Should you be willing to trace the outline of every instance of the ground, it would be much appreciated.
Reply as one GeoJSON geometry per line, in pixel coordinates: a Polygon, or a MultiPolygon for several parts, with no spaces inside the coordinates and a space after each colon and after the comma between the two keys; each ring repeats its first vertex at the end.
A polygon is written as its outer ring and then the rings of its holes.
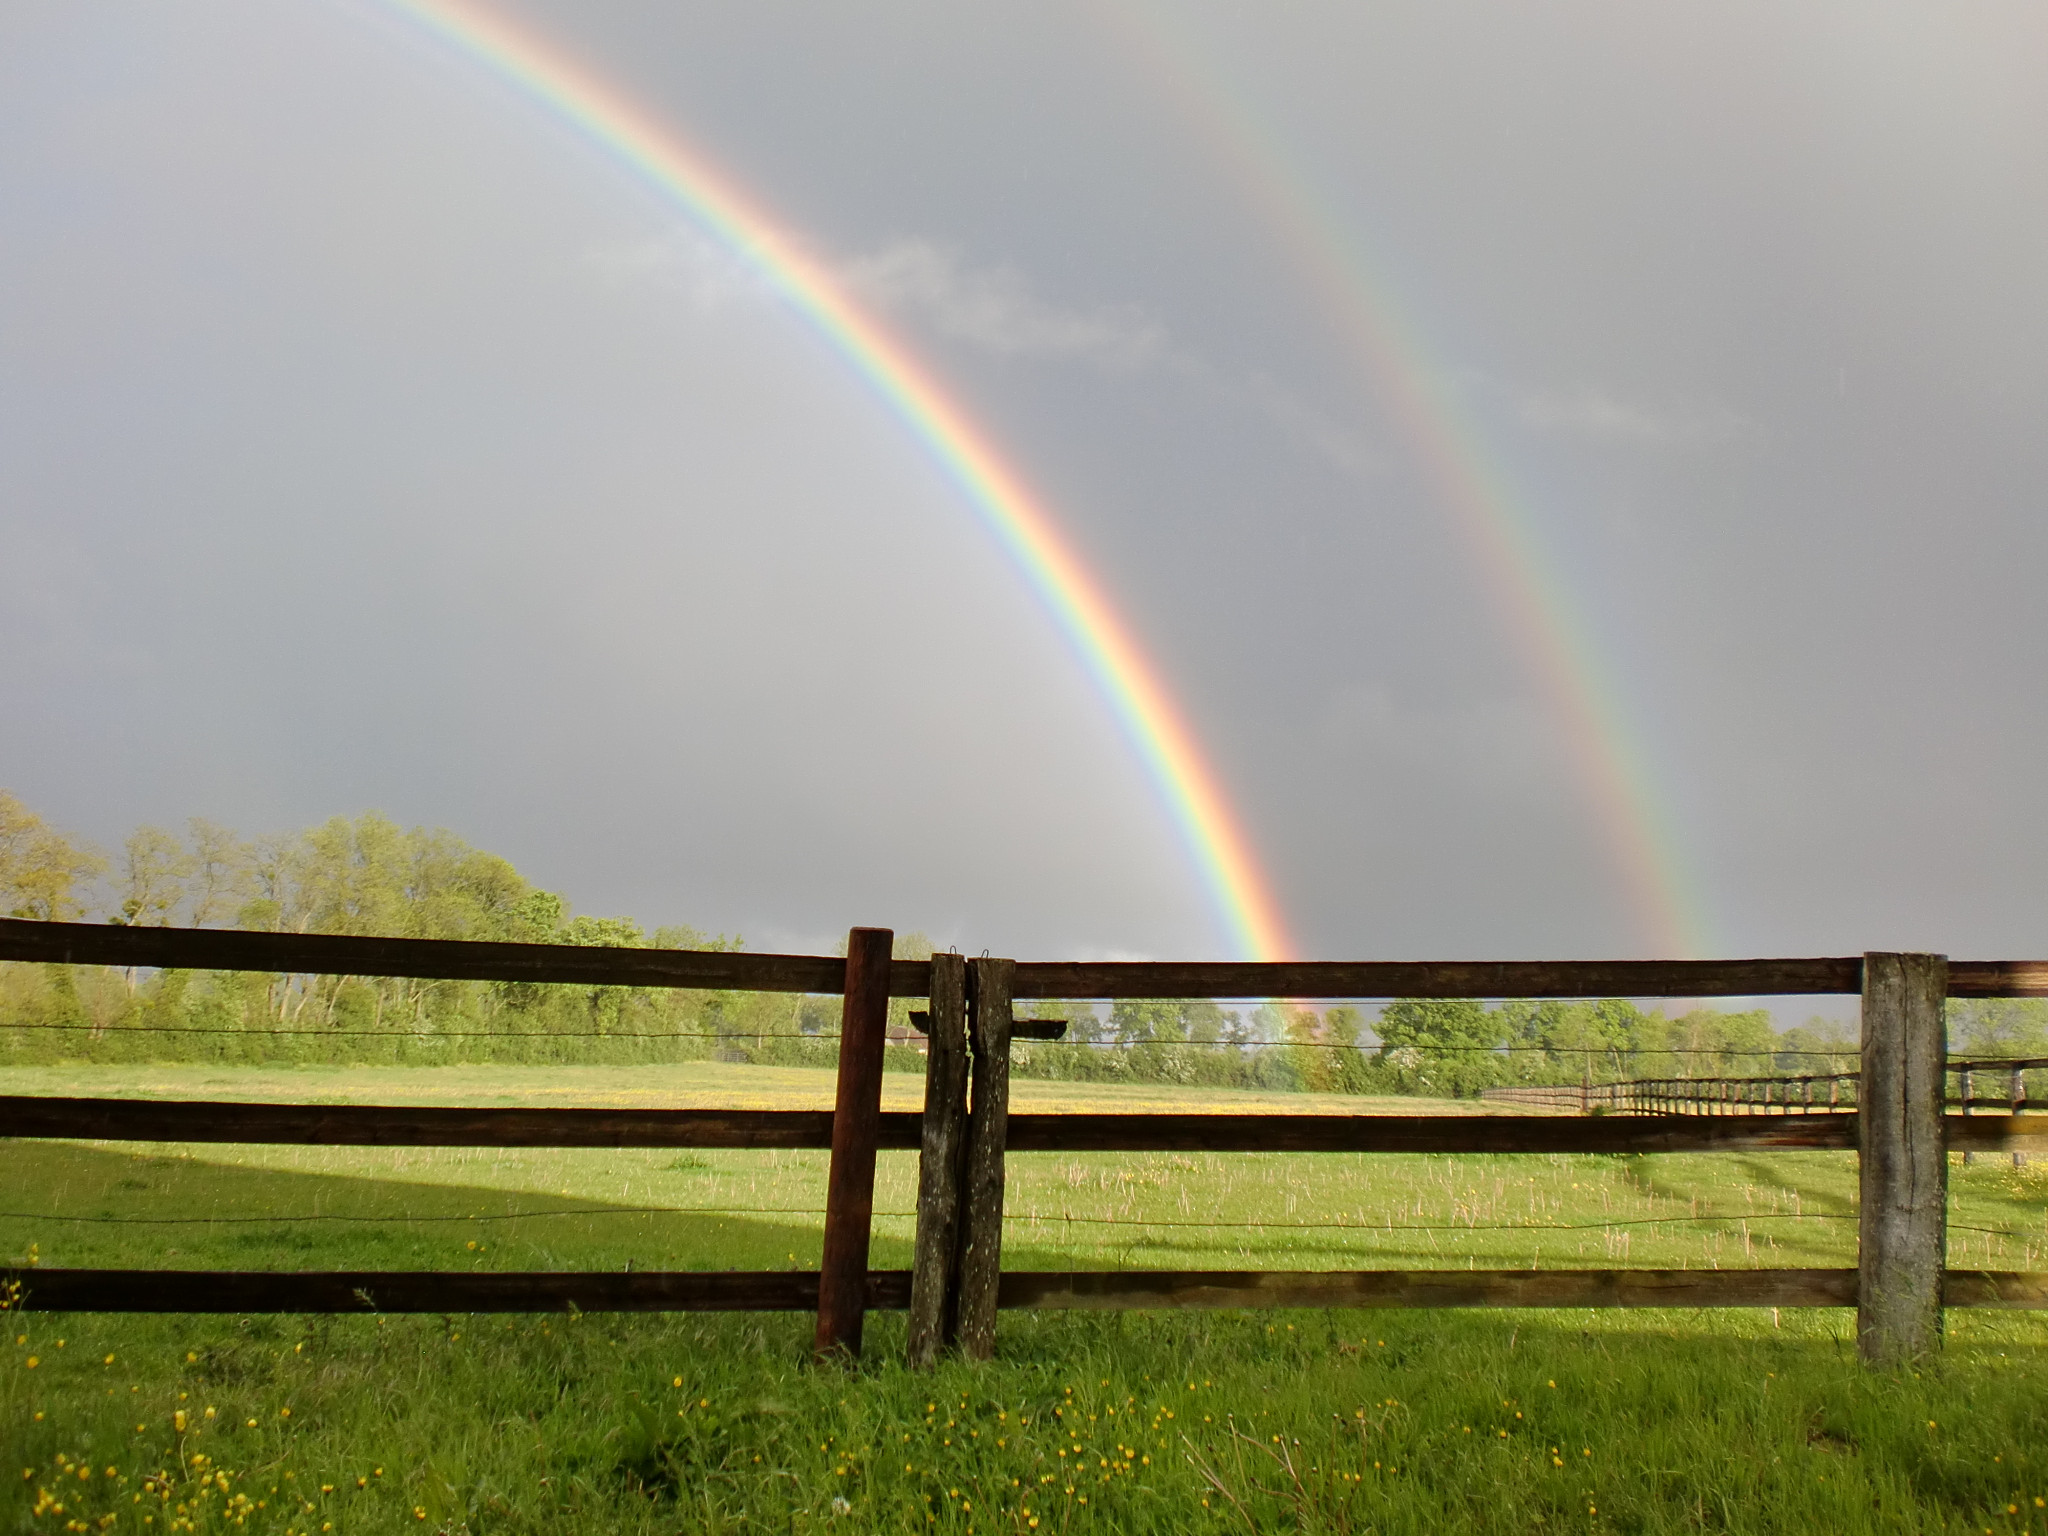
{"type": "MultiPolygon", "coordinates": [[[[806,1317],[120,1318],[22,1313],[8,1333],[0,1389],[1,1527],[22,1530],[1203,1530],[2047,1531],[2048,1325],[2028,1314],[1950,1313],[1948,1348],[1917,1375],[1873,1375],[1856,1366],[1846,1313],[1560,1313],[1005,1314],[994,1364],[905,1372],[901,1317],[876,1315],[857,1372],[811,1366],[806,1317]]],[[[44,1263],[254,1267],[748,1268],[816,1265],[824,1153],[235,1148],[10,1143],[0,1253],[44,1263]]],[[[1006,1267],[1293,1268],[1852,1264],[1854,1163],[1845,1153],[1654,1157],[1020,1154],[1012,1159],[1006,1267]]],[[[0,1091],[311,1099],[824,1107],[830,1073],[703,1064],[676,1068],[230,1071],[187,1067],[10,1070],[0,1091]]],[[[2048,1178],[1990,1161],[1954,1169],[1952,1263],[2042,1268],[2048,1178]]],[[[1418,1105],[1024,1082],[1018,1108],[1326,1110],[1418,1105]]],[[[907,1265],[914,1156],[884,1153],[877,1196],[877,1267],[907,1265]]],[[[889,1077],[890,1107],[916,1107],[917,1079],[889,1077]]]]}

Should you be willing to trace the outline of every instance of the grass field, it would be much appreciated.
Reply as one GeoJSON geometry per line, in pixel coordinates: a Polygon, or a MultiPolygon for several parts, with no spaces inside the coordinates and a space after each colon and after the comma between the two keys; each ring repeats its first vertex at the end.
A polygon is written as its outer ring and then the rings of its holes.
{"type": "MultiPolygon", "coordinates": [[[[2047,1530],[2048,1325],[2029,1316],[1954,1312],[1946,1355],[1915,1377],[1870,1377],[1855,1366],[1845,1313],[1680,1313],[1006,1314],[995,1364],[916,1378],[901,1370],[901,1317],[871,1318],[867,1366],[851,1374],[807,1364],[808,1319],[782,1316],[380,1319],[19,1317],[0,1373],[1,1523],[18,1530],[1184,1530],[2047,1530]]],[[[755,1268],[817,1264],[824,1153],[259,1148],[9,1144],[0,1253],[47,1264],[225,1267],[755,1268]]],[[[1021,1154],[1012,1157],[1005,1267],[1290,1268],[1853,1264],[1854,1161],[1843,1153],[1655,1157],[1021,1154]]],[[[5,1074],[0,1091],[308,1100],[825,1106],[830,1073],[701,1064],[645,1069],[21,1069],[5,1074]]],[[[1954,1167],[1952,1263],[2037,1269],[2048,1259],[2048,1169],[1954,1167]]],[[[1029,1082],[1017,1084],[1018,1108],[1470,1111],[1447,1105],[1029,1082]]],[[[882,1156],[876,1266],[907,1265],[915,1157],[882,1156]]],[[[890,1107],[915,1108],[918,1079],[889,1077],[890,1107]]]]}

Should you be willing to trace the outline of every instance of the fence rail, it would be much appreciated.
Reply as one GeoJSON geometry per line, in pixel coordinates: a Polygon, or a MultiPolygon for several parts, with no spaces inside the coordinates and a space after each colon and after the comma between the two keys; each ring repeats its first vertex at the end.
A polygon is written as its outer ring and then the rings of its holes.
{"type": "MultiPolygon", "coordinates": [[[[574,1108],[471,1108],[0,1096],[0,1137],[164,1143],[531,1148],[823,1149],[832,1146],[833,1112],[574,1108]]],[[[1006,1152],[1134,1151],[1597,1154],[1854,1149],[1858,1130],[1852,1113],[1789,1116],[1539,1116],[1151,1114],[1013,1114],[1006,1117],[1006,1152]]],[[[2048,1153],[2048,1115],[1946,1117],[1948,1143],[1960,1151],[2030,1146],[2048,1153]]],[[[877,1150],[919,1150],[924,1119],[922,1112],[881,1112],[876,1121],[877,1150]]]]}
{"type": "Polygon", "coordinates": [[[1945,1114],[1944,996],[2048,996],[2048,962],[1951,963],[1939,955],[1874,954],[1848,959],[1556,963],[1020,964],[1006,959],[891,961],[888,930],[853,929],[845,958],[110,927],[0,920],[0,961],[842,994],[838,1096],[832,1113],[237,1104],[19,1097],[0,1099],[0,1135],[144,1141],[245,1141],[364,1145],[831,1147],[823,1261],[818,1272],[691,1274],[317,1273],[17,1269],[4,1277],[30,1307],[124,1310],[430,1310],[817,1308],[819,1354],[858,1353],[867,1309],[908,1306],[912,1363],[927,1365],[947,1342],[986,1357],[998,1307],[1317,1306],[1855,1305],[1865,1358],[1896,1363],[1933,1347],[1944,1305],[2048,1307],[2048,1276],[1945,1270],[1947,1149],[2023,1148],[2048,1138],[2048,1116],[1945,1114]],[[1008,1152],[1126,1150],[1558,1153],[1853,1148],[1859,1153],[1859,1262],[1857,1270],[1662,1270],[1002,1273],[1000,1258],[1008,1152]],[[1015,998],[1705,997],[1861,991],[1864,1024],[1854,1111],[1781,1102],[1768,1114],[1654,1113],[1653,1085],[1614,1085],[1613,1114],[1571,1116],[1009,1115],[1008,1076],[1015,998]],[[916,1147],[921,1159],[915,1267],[906,1273],[868,1269],[877,1151],[916,1147]],[[926,1105],[917,1115],[881,1112],[881,1066],[890,998],[929,997],[926,1105]]]}
{"type": "MultiPolygon", "coordinates": [[[[846,961],[836,957],[121,926],[0,919],[0,960],[132,967],[826,994],[843,992],[846,961]]],[[[1469,962],[1023,962],[1015,964],[1012,996],[1020,1001],[1167,998],[1343,1000],[1393,998],[1628,998],[1856,994],[1863,990],[1863,957],[1685,961],[1469,962]]],[[[1950,961],[1946,994],[1958,997],[2048,997],[2048,961],[1950,961]]],[[[929,961],[893,960],[888,968],[890,997],[925,997],[930,987],[929,961]]]]}
{"type": "MultiPolygon", "coordinates": [[[[710,1311],[815,1311],[820,1283],[815,1271],[637,1272],[622,1273],[385,1271],[290,1272],[36,1269],[6,1272],[25,1306],[52,1311],[224,1313],[420,1313],[710,1311]]],[[[1857,1270],[1769,1268],[1732,1270],[1212,1271],[1013,1271],[1001,1275],[995,1304],[1002,1309],[1076,1310],[1262,1308],[1844,1307],[1856,1303],[1857,1270]]],[[[1944,1305],[2020,1309],[2048,1307],[2048,1275],[1950,1269],[1944,1276],[1944,1305]]],[[[903,1310],[910,1306],[912,1271],[867,1271],[866,1309],[903,1310]]]]}

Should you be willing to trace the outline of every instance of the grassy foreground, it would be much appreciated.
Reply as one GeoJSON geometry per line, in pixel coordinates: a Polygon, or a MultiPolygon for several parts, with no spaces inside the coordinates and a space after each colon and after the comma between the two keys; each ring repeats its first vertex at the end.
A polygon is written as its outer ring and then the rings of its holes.
{"type": "Polygon", "coordinates": [[[2014,1532],[2048,1528],[2048,1351],[2032,1322],[1959,1314],[1944,1358],[1918,1375],[1875,1377],[1856,1368],[1841,1317],[1719,1315],[1293,1313],[1007,1317],[996,1363],[913,1376],[900,1367],[901,1320],[870,1322],[870,1366],[853,1373],[808,1364],[805,1318],[24,1319],[0,1369],[9,1489],[2,1518],[12,1530],[469,1531],[1463,1531],[2014,1532]]]}
{"type": "MultiPolygon", "coordinates": [[[[126,1318],[26,1312],[0,1318],[0,1531],[266,1532],[839,1531],[1980,1531],[2048,1533],[2048,1319],[1952,1312],[1948,1349],[1918,1374],[1872,1375],[1856,1366],[1846,1313],[1762,1312],[1006,1314],[995,1363],[907,1374],[900,1315],[870,1318],[866,1365],[853,1372],[810,1364],[808,1317],[126,1318]]],[[[823,1153],[530,1152],[1,1143],[0,1255],[52,1264],[262,1267],[814,1267],[823,1153]]],[[[1006,1264],[1014,1268],[1848,1264],[1853,1258],[1853,1161],[1842,1154],[1638,1158],[1031,1154],[1013,1158],[1006,1264]]],[[[512,1077],[502,1069],[253,1073],[135,1068],[6,1074],[4,1090],[474,1102],[748,1102],[794,1108],[829,1090],[829,1074],[701,1066],[512,1077]]],[[[2038,1269],[2048,1244],[2048,1169],[1954,1166],[1953,1262],[2038,1269]]],[[[907,1264],[914,1157],[886,1156],[874,1263],[907,1264]]],[[[1085,1107],[1161,1108],[1160,1090],[1040,1085],[1085,1107]]],[[[1202,1090],[1170,1107],[1318,1108],[1202,1090]]]]}

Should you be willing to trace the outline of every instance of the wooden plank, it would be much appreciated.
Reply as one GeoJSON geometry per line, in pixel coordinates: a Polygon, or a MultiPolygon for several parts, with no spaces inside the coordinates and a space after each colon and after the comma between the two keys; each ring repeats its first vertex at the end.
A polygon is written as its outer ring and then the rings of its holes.
{"type": "MultiPolygon", "coordinates": [[[[769,1111],[278,1104],[0,1096],[0,1136],[129,1141],[347,1146],[820,1148],[831,1146],[833,1118],[831,1111],[769,1111]]],[[[908,1148],[917,1145],[917,1114],[884,1116],[885,1145],[908,1148]]]]}
{"type": "Polygon", "coordinates": [[[1168,998],[1263,999],[1364,999],[1406,997],[1545,998],[1686,997],[1855,993],[1861,986],[1861,959],[1845,958],[1696,961],[1518,962],[1069,962],[1019,964],[1015,996],[1021,999],[1168,998]]]}
{"type": "Polygon", "coordinates": [[[2032,1310],[2048,1309],[2048,1273],[1947,1270],[1944,1277],[1943,1300],[1945,1306],[1955,1306],[2032,1310]]]}
{"type": "MultiPolygon", "coordinates": [[[[0,919],[0,960],[155,968],[838,994],[844,987],[844,961],[834,957],[123,926],[0,919]]],[[[1723,996],[1852,993],[1861,989],[1859,957],[1704,961],[1159,963],[1039,962],[1018,966],[1017,998],[1192,997],[1267,998],[1723,996]]],[[[1976,997],[2048,996],[2048,961],[1957,961],[1950,966],[1950,995],[1976,997]]],[[[928,963],[896,959],[890,966],[890,995],[919,998],[929,993],[928,963]]]]}
{"type": "MultiPolygon", "coordinates": [[[[818,1274],[806,1271],[718,1272],[248,1272],[34,1268],[6,1271],[0,1278],[23,1287],[18,1310],[59,1311],[217,1313],[410,1313],[598,1311],[811,1311],[818,1303],[818,1274]]],[[[892,1310],[908,1303],[909,1273],[887,1270],[867,1276],[867,1304],[892,1310]]]]}
{"type": "Polygon", "coordinates": [[[1011,1030],[1011,1040],[1060,1041],[1065,1037],[1070,1021],[1063,1019],[1037,1018],[1020,1019],[1013,1016],[1011,1030]]]}
{"type": "Polygon", "coordinates": [[[1979,1152],[1999,1151],[2048,1153],[2048,1113],[2032,1112],[2015,1115],[2008,1114],[1944,1115],[1944,1127],[1948,1149],[1979,1152]]]}
{"type": "Polygon", "coordinates": [[[2048,996],[2048,961],[1949,961],[1948,995],[1954,997],[2029,997],[2048,996]]]}
{"type": "Polygon", "coordinates": [[[1067,1273],[1012,1272],[1002,1277],[1004,1307],[1052,1309],[1214,1308],[1729,1307],[1850,1306],[1856,1301],[1856,1271],[1845,1269],[1650,1270],[1552,1271],[1518,1269],[1477,1271],[1370,1271],[1216,1272],[1128,1271],[1067,1273]]]}
{"type": "Polygon", "coordinates": [[[1936,1350],[1940,1342],[1946,1226],[1947,1153],[1944,1108],[1946,959],[1938,955],[1874,953],[1865,956],[1859,1096],[1859,1249],[1858,1350],[1868,1364],[1890,1367],[1902,1365],[1936,1350]]]}
{"type": "Polygon", "coordinates": [[[972,1056],[972,1098],[968,1128],[958,1285],[958,1337],[962,1352],[968,1359],[986,1359],[993,1355],[999,1290],[1008,1116],[1008,1093],[1014,961],[979,957],[968,965],[972,1056]]]}
{"type": "Polygon", "coordinates": [[[893,931],[887,929],[855,927],[849,934],[832,1137],[814,1349],[819,1358],[859,1358],[867,1303],[867,1282],[889,993],[888,988],[893,931]]]}
{"type": "MultiPolygon", "coordinates": [[[[261,1104],[232,1102],[0,1096],[0,1137],[147,1142],[468,1147],[821,1148],[832,1145],[833,1114],[826,1111],[774,1111],[261,1104]]],[[[1125,1151],[1599,1153],[1845,1149],[1855,1146],[1856,1118],[1852,1112],[1723,1118],[1694,1115],[1531,1116],[1236,1115],[1232,1114],[1008,1114],[1005,1130],[1008,1151],[1125,1151]]],[[[1948,1117],[1948,1134],[1980,1148],[2035,1145],[2048,1130],[2048,1113],[2019,1116],[1948,1117]]],[[[876,1145],[883,1150],[921,1150],[924,1117],[911,1111],[879,1114],[876,1145]]]]}
{"type": "Polygon", "coordinates": [[[1161,1114],[1014,1114],[1009,1117],[1008,1146],[1011,1152],[1101,1150],[1123,1151],[1501,1153],[1615,1153],[1842,1149],[1854,1147],[1855,1115],[1827,1114],[1718,1118],[1670,1115],[1553,1116],[1525,1115],[1432,1116],[1161,1114]]]}
{"type": "Polygon", "coordinates": [[[940,954],[932,958],[930,1007],[925,1026],[929,1039],[921,1138],[919,1187],[907,1347],[907,1359],[912,1369],[930,1370],[957,1326],[957,1278],[960,1249],[960,1209],[967,1137],[969,1055],[967,1033],[967,962],[958,954],[940,954]]]}
{"type": "MultiPolygon", "coordinates": [[[[384,1313],[708,1311],[811,1311],[817,1303],[818,1277],[815,1272],[266,1272],[37,1268],[0,1270],[0,1285],[21,1285],[17,1310],[155,1313],[384,1313]]],[[[1002,1276],[998,1302],[1003,1309],[1312,1308],[1851,1306],[1856,1300],[1856,1271],[1804,1269],[1544,1271],[1178,1272],[1174,1271],[1010,1272],[1002,1276]]],[[[1947,1306],[2048,1309],[2048,1272],[1948,1271],[1944,1283],[1947,1306]]],[[[869,1310],[900,1310],[910,1305],[911,1271],[871,1271],[866,1278],[869,1310]]]]}
{"type": "MultiPolygon", "coordinates": [[[[405,977],[589,985],[834,994],[843,992],[846,961],[833,957],[543,944],[528,944],[101,925],[0,919],[0,960],[176,969],[405,977]]],[[[924,996],[928,990],[928,963],[904,960],[891,963],[888,983],[891,996],[924,996]]]]}

